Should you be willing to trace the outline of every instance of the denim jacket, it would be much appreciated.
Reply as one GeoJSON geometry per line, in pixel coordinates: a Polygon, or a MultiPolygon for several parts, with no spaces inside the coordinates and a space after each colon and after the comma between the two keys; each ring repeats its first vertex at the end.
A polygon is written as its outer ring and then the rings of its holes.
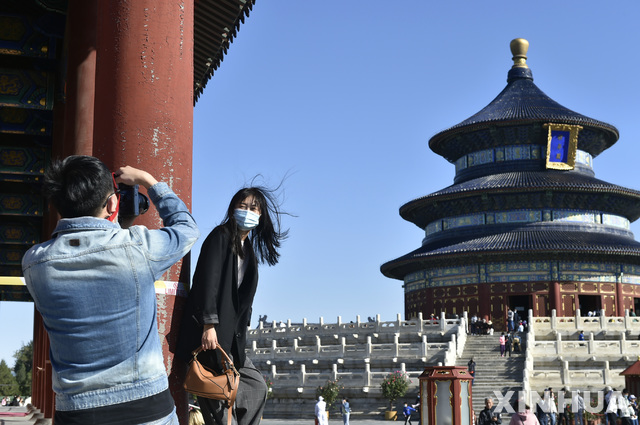
{"type": "Polygon", "coordinates": [[[154,283],[175,263],[187,254],[199,236],[199,230],[186,206],[165,183],[157,183],[147,191],[166,227],[152,231],[143,226],[133,226],[125,230],[115,223],[96,217],[83,217],[60,220],[51,240],[34,246],[23,257],[22,266],[27,287],[42,318],[50,340],[50,357],[53,370],[52,385],[56,395],[56,409],[63,411],[96,408],[145,398],[167,390],[168,384],[156,319],[156,297],[154,283]]]}

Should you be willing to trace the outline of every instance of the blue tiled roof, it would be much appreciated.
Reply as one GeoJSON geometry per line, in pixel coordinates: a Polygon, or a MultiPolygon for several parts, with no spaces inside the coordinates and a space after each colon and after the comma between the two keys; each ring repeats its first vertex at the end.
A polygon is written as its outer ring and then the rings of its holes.
{"type": "MultiPolygon", "coordinates": [[[[594,202],[588,195],[592,193],[599,199],[603,201],[602,206],[595,203],[590,207],[594,209],[601,207],[603,211],[614,212],[627,217],[632,221],[640,217],[640,191],[638,191],[609,183],[584,174],[565,171],[556,171],[549,170],[537,172],[512,172],[485,176],[452,185],[439,191],[411,201],[403,205],[400,209],[400,214],[404,219],[412,222],[423,228],[427,223],[448,214],[446,206],[448,202],[468,198],[470,204],[472,197],[484,194],[501,195],[547,191],[552,193],[557,192],[574,192],[584,194],[582,198],[594,202]],[[624,210],[618,210],[615,202],[615,198],[624,198],[624,210]],[[609,195],[605,200],[604,194],[609,195]]],[[[574,208],[578,207],[569,203],[555,207],[574,208]]],[[[523,203],[519,207],[524,208],[528,206],[523,203]]],[[[554,205],[545,205],[546,208],[554,205]]]]}
{"type": "Polygon", "coordinates": [[[432,249],[423,246],[412,252],[382,265],[381,270],[385,276],[402,280],[406,274],[431,266],[435,262],[442,263],[448,261],[462,261],[466,263],[477,262],[482,255],[482,262],[490,262],[493,255],[496,260],[505,261],[510,257],[540,258],[545,257],[551,260],[566,258],[567,254],[579,255],[584,259],[598,257],[601,261],[606,257],[611,257],[611,261],[620,261],[621,256],[634,257],[635,263],[640,264],[640,243],[629,237],[614,234],[573,231],[529,229],[518,230],[484,236],[432,249]]]}
{"type": "Polygon", "coordinates": [[[480,111],[467,119],[437,134],[430,139],[429,145],[433,151],[450,159],[447,153],[449,143],[461,143],[454,138],[461,133],[467,133],[493,126],[517,125],[529,123],[560,123],[582,126],[589,130],[596,132],[598,136],[590,136],[588,142],[581,143],[580,137],[578,143],[580,148],[589,152],[595,156],[615,143],[619,136],[618,130],[612,125],[584,116],[561,105],[548,96],[534,84],[531,69],[515,68],[509,72],[508,83],[504,90],[488,105],[480,111]]]}

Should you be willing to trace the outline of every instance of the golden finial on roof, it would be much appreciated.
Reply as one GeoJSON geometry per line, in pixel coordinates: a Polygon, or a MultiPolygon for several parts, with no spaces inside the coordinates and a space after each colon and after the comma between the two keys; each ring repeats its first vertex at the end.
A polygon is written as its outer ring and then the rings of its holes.
{"type": "Polygon", "coordinates": [[[526,39],[520,38],[513,39],[510,44],[510,47],[513,57],[514,64],[512,68],[520,67],[521,68],[528,68],[528,65],[526,64],[527,54],[529,43],[526,39]]]}

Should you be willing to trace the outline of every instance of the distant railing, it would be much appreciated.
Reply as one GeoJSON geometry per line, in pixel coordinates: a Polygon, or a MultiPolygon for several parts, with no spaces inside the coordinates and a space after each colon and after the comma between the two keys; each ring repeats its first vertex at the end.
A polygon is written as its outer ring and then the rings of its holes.
{"type": "Polygon", "coordinates": [[[325,324],[322,316],[318,323],[308,323],[306,317],[301,324],[292,324],[290,320],[278,323],[274,321],[270,326],[266,326],[264,322],[259,322],[259,327],[255,329],[248,328],[248,339],[256,339],[261,337],[274,338],[290,337],[294,338],[303,335],[313,335],[324,337],[339,334],[377,333],[382,334],[386,333],[390,334],[412,332],[424,333],[437,332],[444,334],[459,326],[463,318],[451,319],[446,319],[444,313],[438,318],[423,320],[421,312],[416,319],[402,320],[400,314],[397,315],[397,320],[384,322],[380,320],[380,315],[377,315],[374,321],[361,322],[360,316],[356,316],[356,321],[345,323],[339,315],[336,323],[325,324]]]}
{"type": "Polygon", "coordinates": [[[640,334],[640,317],[629,316],[628,311],[625,311],[625,316],[620,317],[614,316],[605,316],[604,310],[600,311],[598,316],[581,316],[580,310],[577,310],[575,316],[562,317],[556,317],[556,311],[554,308],[551,317],[539,317],[531,318],[531,329],[536,333],[546,334],[551,332],[570,333],[582,330],[586,333],[590,331],[595,332],[607,331],[608,332],[620,332],[640,334]]]}
{"type": "Polygon", "coordinates": [[[466,340],[467,328],[466,313],[458,319],[446,319],[443,312],[440,317],[424,320],[421,315],[409,320],[402,320],[400,314],[395,321],[381,322],[379,314],[374,321],[361,322],[358,315],[355,322],[344,323],[339,316],[336,323],[325,323],[322,317],[318,323],[308,323],[306,319],[300,324],[274,322],[268,328],[261,322],[257,329],[249,329],[247,354],[253,361],[269,365],[269,376],[280,389],[293,389],[301,394],[307,388],[316,388],[330,379],[338,379],[345,388],[360,389],[367,393],[370,387],[376,392],[385,376],[393,371],[402,370],[413,380],[411,386],[418,386],[418,377],[428,364],[455,365],[456,358],[462,354],[466,340]],[[338,370],[338,365],[342,363],[349,359],[349,370],[338,370]],[[371,371],[371,360],[376,361],[378,369],[371,371]],[[414,369],[407,370],[407,361],[411,361],[414,369]],[[380,361],[387,366],[384,371],[379,369],[380,361]],[[308,344],[315,337],[315,345],[308,344]],[[429,341],[430,337],[441,341],[429,341]],[[299,341],[308,341],[303,346],[299,341]],[[415,368],[417,362],[423,366],[415,368]],[[353,360],[363,360],[359,364],[353,360]],[[445,334],[448,340],[442,341],[445,334]]]}
{"type": "Polygon", "coordinates": [[[299,365],[299,369],[295,371],[279,372],[276,365],[272,365],[269,376],[273,380],[274,384],[281,388],[292,387],[296,387],[299,393],[303,392],[305,388],[310,388],[314,390],[319,386],[323,385],[328,380],[340,380],[341,385],[348,388],[359,388],[366,392],[372,391],[373,392],[379,391],[379,387],[383,380],[390,372],[398,370],[404,372],[411,380],[410,387],[417,387],[419,383],[418,377],[422,374],[423,370],[407,370],[405,363],[401,363],[397,366],[388,370],[382,371],[371,371],[370,363],[363,363],[361,367],[355,367],[348,371],[338,371],[336,363],[333,365],[331,371],[315,372],[308,372],[305,364],[299,365]]]}
{"type": "Polygon", "coordinates": [[[640,354],[640,318],[628,315],[628,310],[623,317],[605,316],[602,310],[599,316],[581,316],[579,309],[574,317],[557,317],[554,309],[550,317],[533,317],[531,309],[529,315],[530,328],[527,337],[527,357],[525,361],[524,384],[525,391],[530,391],[531,387],[544,387],[552,385],[579,388],[592,388],[606,385],[617,386],[623,384],[624,380],[619,374],[623,369],[617,368],[611,369],[610,362],[634,362],[640,354]],[[584,340],[578,340],[579,331],[584,331],[584,340]],[[544,364],[558,363],[559,367],[549,367],[544,364]],[[632,334],[635,339],[628,339],[632,334]],[[535,339],[541,337],[546,339],[535,339]]]}
{"type": "MultiPolygon", "coordinates": [[[[285,358],[295,360],[314,358],[322,359],[326,358],[335,359],[339,357],[344,358],[356,358],[373,357],[381,359],[386,358],[427,358],[432,352],[436,353],[450,349],[450,342],[427,342],[427,335],[422,335],[421,342],[407,343],[399,343],[399,334],[394,334],[394,343],[373,343],[371,335],[366,337],[366,342],[359,344],[347,344],[345,336],[340,338],[340,343],[323,345],[321,336],[316,336],[316,345],[310,346],[300,346],[297,339],[293,339],[291,345],[278,345],[278,341],[272,339],[270,347],[258,347],[257,341],[251,341],[251,347],[246,351],[250,358],[258,360],[271,359],[280,359],[285,358]]],[[[328,341],[333,342],[333,337],[328,341]]]]}

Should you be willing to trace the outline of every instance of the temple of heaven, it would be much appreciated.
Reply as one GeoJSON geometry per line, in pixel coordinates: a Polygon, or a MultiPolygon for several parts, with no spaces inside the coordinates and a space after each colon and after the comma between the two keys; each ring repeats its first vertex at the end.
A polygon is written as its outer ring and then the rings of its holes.
{"type": "Polygon", "coordinates": [[[400,216],[424,230],[425,235],[420,248],[380,266],[384,276],[404,281],[406,318],[434,313],[460,314],[464,311],[491,320],[497,330],[504,329],[508,309],[515,310],[522,318],[532,308],[534,316],[548,316],[554,308],[558,317],[604,311],[607,316],[620,316],[640,306],[640,246],[630,230],[630,223],[640,218],[640,192],[596,179],[592,160],[615,143],[620,135],[615,127],[565,108],[546,95],[534,84],[532,72],[526,64],[528,41],[517,38],[510,43],[514,63],[508,74],[507,85],[490,104],[471,117],[437,134],[430,139],[429,148],[456,166],[454,184],[436,192],[413,200],[400,207],[400,216]]]}

